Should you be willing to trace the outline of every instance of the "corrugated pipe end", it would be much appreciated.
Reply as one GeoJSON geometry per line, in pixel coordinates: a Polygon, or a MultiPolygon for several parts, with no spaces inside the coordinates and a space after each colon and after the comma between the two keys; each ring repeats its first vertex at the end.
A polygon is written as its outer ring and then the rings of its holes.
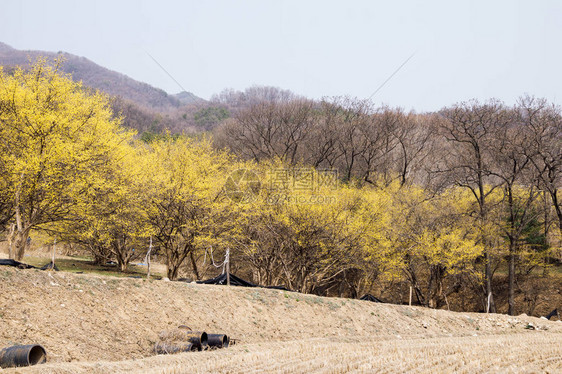
{"type": "Polygon", "coordinates": [[[10,347],[0,350],[0,367],[4,368],[29,366],[46,363],[47,358],[46,350],[41,345],[33,344],[31,345],[23,345],[10,347]]]}
{"type": "Polygon", "coordinates": [[[230,345],[230,340],[228,336],[224,334],[208,334],[208,344],[210,347],[221,348],[226,348],[230,345]]]}

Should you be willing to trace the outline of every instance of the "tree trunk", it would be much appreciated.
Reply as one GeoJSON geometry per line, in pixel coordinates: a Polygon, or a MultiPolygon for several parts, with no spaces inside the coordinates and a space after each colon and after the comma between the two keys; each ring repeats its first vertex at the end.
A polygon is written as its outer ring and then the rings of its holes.
{"type": "Polygon", "coordinates": [[[29,246],[30,242],[29,238],[29,234],[32,228],[25,228],[25,229],[17,231],[15,241],[15,249],[13,252],[14,257],[16,261],[22,261],[25,253],[29,246]]]}
{"type": "Polygon", "coordinates": [[[126,272],[128,268],[128,263],[126,262],[122,262],[120,265],[120,271],[122,272],[126,272]]]}
{"type": "Polygon", "coordinates": [[[10,226],[10,230],[7,238],[8,242],[9,249],[8,256],[9,254],[9,259],[14,259],[14,252],[13,247],[15,236],[15,230],[16,226],[13,222],[10,226]]]}
{"type": "Polygon", "coordinates": [[[518,236],[516,233],[515,220],[516,222],[513,194],[512,184],[508,183],[506,187],[507,192],[508,196],[508,202],[510,214],[510,231],[508,235],[509,241],[509,253],[508,276],[508,315],[514,315],[515,313],[514,289],[515,285],[515,263],[516,241],[518,236]]]}
{"type": "Polygon", "coordinates": [[[96,252],[93,252],[94,256],[94,259],[93,264],[102,266],[106,265],[107,262],[106,257],[96,252]]]}
{"type": "Polygon", "coordinates": [[[439,308],[441,304],[441,300],[443,293],[442,285],[444,273],[444,268],[436,264],[431,271],[431,278],[428,287],[428,307],[435,309],[439,308]]]}
{"type": "Polygon", "coordinates": [[[126,241],[127,240],[123,239],[123,243],[120,243],[118,239],[114,241],[113,246],[115,254],[119,267],[119,272],[126,272],[128,267],[129,262],[131,257],[131,253],[129,251],[126,246],[126,241]]]}
{"type": "Polygon", "coordinates": [[[126,272],[128,267],[128,260],[124,258],[120,253],[117,257],[117,261],[119,266],[119,271],[122,272],[126,272]]]}
{"type": "Polygon", "coordinates": [[[167,268],[167,275],[168,279],[172,281],[176,279],[178,274],[179,266],[178,266],[175,264],[169,264],[167,268]]]}
{"type": "Polygon", "coordinates": [[[190,258],[193,270],[193,272],[197,280],[200,280],[200,276],[196,260],[194,255],[194,251],[192,250],[190,250],[190,258]]]}
{"type": "Polygon", "coordinates": [[[15,217],[16,232],[15,241],[15,251],[14,256],[17,261],[21,261],[30,243],[28,239],[32,226],[28,224],[24,221],[24,217],[22,217],[22,209],[19,203],[19,189],[16,194],[15,217]]]}
{"type": "MultiPolygon", "coordinates": [[[[489,297],[489,310],[486,312],[496,313],[496,308],[494,299],[492,291],[492,275],[489,250],[488,248],[485,252],[485,274],[486,290],[487,296],[486,294],[487,301],[489,297]]],[[[488,306],[488,300],[486,304],[488,306]]]]}
{"type": "MultiPolygon", "coordinates": [[[[487,308],[486,312],[496,313],[495,303],[492,291],[492,278],[491,263],[490,248],[488,244],[487,236],[483,233],[482,240],[485,247],[485,274],[486,296],[486,301],[487,308]]],[[[479,204],[481,223],[483,225],[487,222],[486,202],[482,170],[483,170],[482,163],[482,158],[478,149],[477,153],[478,157],[478,178],[479,200],[479,204]]]]}
{"type": "Polygon", "coordinates": [[[556,214],[558,219],[560,234],[562,234],[562,209],[560,204],[558,200],[558,189],[554,189],[554,190],[550,192],[551,197],[556,214]]]}
{"type": "Polygon", "coordinates": [[[509,270],[508,301],[508,314],[512,316],[515,315],[515,303],[514,299],[515,277],[515,255],[513,245],[510,245],[509,266],[509,270]]]}

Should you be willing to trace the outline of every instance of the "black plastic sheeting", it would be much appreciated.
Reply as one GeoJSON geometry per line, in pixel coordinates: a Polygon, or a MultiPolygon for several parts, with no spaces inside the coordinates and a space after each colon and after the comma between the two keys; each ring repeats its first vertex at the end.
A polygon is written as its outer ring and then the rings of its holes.
{"type": "MultiPolygon", "coordinates": [[[[292,291],[282,286],[265,286],[257,285],[236,276],[237,275],[230,274],[230,283],[232,286],[249,287],[259,287],[273,289],[289,291],[292,291]]],[[[226,285],[227,283],[227,274],[222,274],[214,278],[202,281],[197,281],[198,284],[205,284],[226,285]]]]}
{"type": "Polygon", "coordinates": [[[0,259],[0,266],[9,266],[16,267],[20,269],[30,269],[51,270],[59,271],[58,267],[54,264],[51,262],[47,263],[47,264],[40,268],[30,265],[11,259],[0,259]]]}
{"type": "Polygon", "coordinates": [[[35,269],[36,267],[34,266],[19,262],[12,259],[0,259],[0,266],[10,266],[17,267],[21,269],[35,269]]]}
{"type": "Polygon", "coordinates": [[[59,271],[59,268],[51,261],[40,268],[40,270],[50,270],[59,271]]]}
{"type": "Polygon", "coordinates": [[[559,310],[555,309],[547,315],[546,317],[549,321],[552,317],[559,316],[558,311],[559,310]]]}
{"type": "Polygon", "coordinates": [[[370,294],[365,294],[359,299],[362,300],[369,301],[379,303],[384,303],[383,301],[376,297],[370,294]]]}
{"type": "MultiPolygon", "coordinates": [[[[230,283],[232,286],[251,287],[258,287],[257,285],[242,279],[230,273],[230,283]]],[[[211,279],[201,281],[197,281],[197,283],[201,284],[205,284],[226,285],[227,283],[227,274],[222,274],[211,279]]]]}

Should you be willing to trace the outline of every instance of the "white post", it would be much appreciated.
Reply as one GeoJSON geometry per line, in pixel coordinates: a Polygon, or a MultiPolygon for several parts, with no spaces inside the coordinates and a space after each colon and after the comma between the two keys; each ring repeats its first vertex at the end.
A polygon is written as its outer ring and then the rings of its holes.
{"type": "Polygon", "coordinates": [[[231,249],[227,248],[226,256],[225,260],[226,264],[227,282],[227,286],[230,286],[230,250],[231,249]]]}
{"type": "Polygon", "coordinates": [[[409,306],[413,305],[412,304],[412,296],[413,290],[412,286],[410,286],[409,299],[409,306]]]}
{"type": "Polygon", "coordinates": [[[54,270],[55,268],[55,263],[56,245],[56,239],[54,239],[54,241],[52,249],[52,253],[51,268],[50,270],[54,270]]]}
{"type": "Polygon", "coordinates": [[[152,249],[152,237],[150,237],[150,242],[149,249],[145,258],[145,261],[147,265],[147,279],[150,279],[150,257],[152,249]]]}

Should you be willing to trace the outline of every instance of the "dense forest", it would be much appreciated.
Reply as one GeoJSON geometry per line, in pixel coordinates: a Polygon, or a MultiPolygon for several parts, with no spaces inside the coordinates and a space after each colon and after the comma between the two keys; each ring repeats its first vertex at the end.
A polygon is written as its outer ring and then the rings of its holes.
{"type": "Polygon", "coordinates": [[[562,229],[562,203],[559,191],[562,181],[562,109],[533,96],[522,96],[513,107],[496,100],[460,102],[433,113],[419,114],[346,97],[311,100],[277,88],[253,87],[244,92],[226,91],[176,117],[198,123],[189,132],[173,126],[165,126],[125,100],[110,97],[74,81],[56,65],[40,60],[29,69],[0,70],[0,237],[8,242],[12,259],[23,259],[32,232],[43,232],[59,242],[77,244],[100,264],[114,259],[124,272],[130,262],[144,257],[151,241],[154,255],[166,263],[170,280],[185,276],[196,279],[217,274],[212,262],[230,252],[232,271],[261,284],[280,285],[299,292],[356,297],[369,291],[394,303],[403,301],[397,290],[406,285],[413,289],[415,303],[433,308],[533,313],[537,282],[559,282],[562,229]]]}

